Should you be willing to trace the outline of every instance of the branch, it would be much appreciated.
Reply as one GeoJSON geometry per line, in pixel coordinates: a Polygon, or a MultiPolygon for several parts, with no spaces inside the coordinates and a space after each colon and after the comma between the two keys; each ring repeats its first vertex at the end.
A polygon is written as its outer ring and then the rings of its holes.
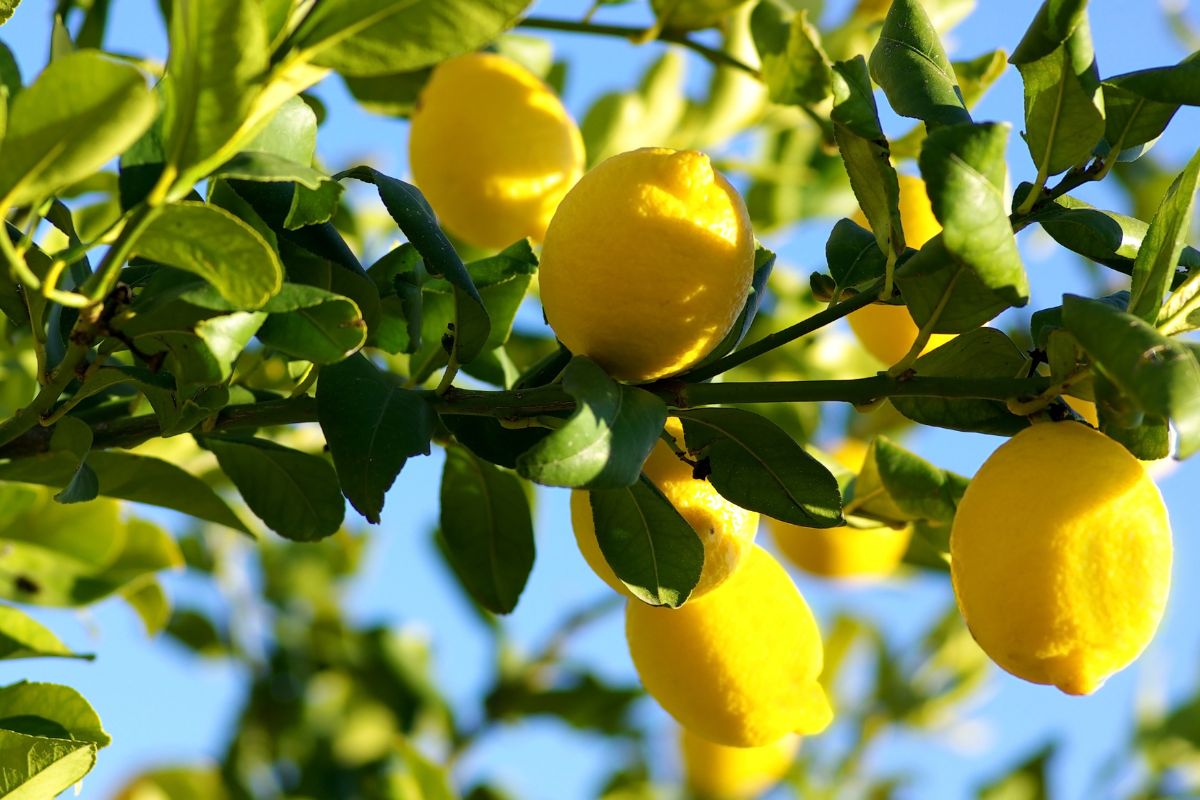
{"type": "MultiPolygon", "coordinates": [[[[644,40],[646,29],[629,26],[612,25],[534,17],[526,17],[518,23],[518,27],[564,32],[583,33],[622,38],[639,45],[644,40]]],[[[717,66],[725,66],[743,71],[761,80],[761,72],[755,68],[721,50],[707,46],[689,37],[685,33],[668,29],[660,32],[657,39],[682,46],[695,52],[717,66]]]]}

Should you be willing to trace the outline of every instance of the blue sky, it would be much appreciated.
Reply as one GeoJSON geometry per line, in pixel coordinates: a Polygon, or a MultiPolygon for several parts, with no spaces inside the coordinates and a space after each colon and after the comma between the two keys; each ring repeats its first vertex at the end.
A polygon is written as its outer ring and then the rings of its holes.
{"type": "MultiPolygon", "coordinates": [[[[876,770],[907,768],[919,777],[909,797],[952,798],[1052,739],[1065,745],[1053,771],[1057,798],[1095,797],[1088,781],[1126,737],[1138,698],[1164,692],[1175,698],[1194,684],[1200,640],[1200,618],[1189,612],[1200,600],[1200,587],[1188,580],[1189,566],[1200,562],[1200,547],[1191,536],[1200,508],[1194,491],[1200,468],[1194,460],[1161,481],[1176,531],[1176,582],[1165,622],[1146,656],[1091,698],[1073,698],[995,672],[969,715],[970,726],[934,737],[890,737],[868,763],[876,770]]],[[[244,690],[243,675],[235,666],[195,660],[171,645],[147,640],[133,614],[113,601],[83,612],[40,613],[74,648],[99,654],[95,663],[41,661],[0,665],[0,683],[26,678],[74,685],[95,704],[114,740],[84,784],[83,798],[107,798],[129,774],[159,761],[196,760],[219,752],[244,690]]],[[[410,460],[393,490],[364,573],[349,595],[355,618],[424,629],[435,650],[439,675],[464,717],[472,718],[492,658],[479,624],[446,573],[431,541],[442,458],[410,460]]],[[[464,776],[493,775],[524,799],[555,800],[588,797],[616,756],[595,738],[573,733],[550,721],[507,727],[484,741],[463,763],[464,776]]],[[[566,491],[540,491],[537,505],[538,561],[520,606],[504,623],[517,644],[532,650],[570,610],[598,599],[606,591],[585,567],[570,535],[566,491]]],[[[796,573],[797,582],[824,624],[842,609],[869,616],[898,644],[911,640],[952,598],[947,581],[930,577],[901,578],[877,586],[849,588],[796,573]]],[[[1102,75],[1175,62],[1185,54],[1151,2],[1096,2],[1090,14],[1102,75]]],[[[406,125],[364,113],[352,104],[336,79],[318,88],[333,113],[318,142],[323,160],[338,169],[368,157],[390,174],[406,175],[406,125]]],[[[577,119],[602,92],[632,85],[661,46],[634,47],[624,41],[563,34],[548,37],[572,66],[564,100],[577,119]]],[[[1039,5],[1033,0],[980,0],[978,10],[948,38],[953,57],[968,57],[999,47],[1012,50],[1039,5]]],[[[1050,249],[1033,229],[1020,237],[1034,292],[1031,309],[1057,304],[1062,291],[1087,285],[1077,262],[1050,249]]],[[[115,0],[109,48],[164,57],[165,41],[152,0],[115,0]]],[[[970,475],[1000,440],[926,428],[907,440],[912,449],[939,465],[970,475]]],[[[27,81],[40,69],[49,40],[48,0],[26,0],[0,37],[15,50],[27,81]]],[[[618,615],[611,615],[580,636],[569,652],[617,680],[634,681],[618,615]]],[[[780,252],[781,262],[805,272],[822,267],[824,241],[833,220],[814,220],[766,242],[780,252]]],[[[1018,120],[1022,111],[1020,77],[1011,67],[977,109],[976,118],[1018,120]]],[[[1196,109],[1184,109],[1155,151],[1180,165],[1195,145],[1196,109]]],[[[578,19],[589,4],[584,0],[540,0],[533,9],[538,14],[578,19]]],[[[178,599],[209,602],[207,588],[188,576],[169,576],[167,588],[178,599]]],[[[648,702],[640,711],[663,735],[657,755],[666,763],[674,759],[666,716],[648,702]]],[[[1035,174],[1026,150],[1014,131],[1009,160],[1014,183],[1035,174]]],[[[599,20],[640,24],[649,19],[643,2],[603,10],[599,20]]],[[[1102,185],[1080,194],[1099,205],[1122,210],[1121,197],[1102,185]]],[[[838,19],[849,3],[829,2],[827,19],[838,19]]],[[[885,119],[890,134],[906,131],[908,124],[893,117],[885,119]]],[[[707,67],[692,59],[693,79],[701,81],[707,67]]]]}

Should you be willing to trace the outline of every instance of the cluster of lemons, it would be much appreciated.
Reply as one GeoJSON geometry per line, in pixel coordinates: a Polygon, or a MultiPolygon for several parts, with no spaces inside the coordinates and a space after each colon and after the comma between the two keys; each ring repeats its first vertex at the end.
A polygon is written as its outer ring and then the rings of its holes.
{"type": "MultiPolygon", "coordinates": [[[[497,248],[527,236],[541,243],[540,293],[547,320],[568,350],[590,357],[620,381],[644,382],[679,374],[700,361],[727,335],[745,303],[753,273],[754,239],[743,199],[701,152],[648,148],[616,155],[583,174],[584,150],[578,130],[553,91],[519,65],[498,55],[472,53],[437,67],[412,118],[410,157],[414,176],[448,231],[475,246],[497,248]]],[[[1035,423],[996,450],[976,475],[959,506],[950,541],[952,582],[960,610],[977,642],[998,665],[1019,677],[1073,694],[1087,694],[1138,656],[1154,634],[1166,602],[1172,550],[1166,508],[1142,465],[1119,444],[1080,422],[1035,423]]],[[[814,616],[785,570],[754,540],[759,516],[727,502],[676,453],[686,446],[678,419],[666,425],[677,446],[658,443],[643,470],[690,524],[704,543],[704,569],[690,600],[678,610],[636,601],[599,552],[588,493],[576,490],[571,503],[574,532],[587,564],[613,589],[627,596],[626,629],[631,658],[646,689],[683,727],[682,750],[694,789],[715,797],[749,797],[779,779],[793,759],[799,735],[818,733],[832,721],[832,710],[820,681],[823,645],[814,616]]],[[[912,530],[891,528],[815,530],[769,521],[777,550],[819,576],[859,578],[889,574],[904,556],[912,530]]],[[[903,305],[873,304],[848,319],[863,346],[885,364],[895,363],[910,350],[918,331],[903,305]]],[[[907,242],[917,248],[941,231],[920,180],[904,177],[900,197],[907,242]]],[[[866,446],[852,443],[835,455],[847,468],[860,469],[866,446]]]]}

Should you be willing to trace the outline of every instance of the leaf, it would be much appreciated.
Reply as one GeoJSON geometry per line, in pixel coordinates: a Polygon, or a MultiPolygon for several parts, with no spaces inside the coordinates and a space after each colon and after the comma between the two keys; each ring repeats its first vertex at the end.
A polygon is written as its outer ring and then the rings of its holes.
{"type": "Polygon", "coordinates": [[[1063,323],[1107,378],[1148,413],[1172,420],[1179,435],[1178,457],[1185,458],[1200,449],[1200,363],[1184,343],[1165,337],[1146,322],[1109,304],[1072,295],[1065,295],[1063,306],[1063,323]]]}
{"type": "Polygon", "coordinates": [[[337,488],[337,474],[324,458],[282,446],[261,438],[231,438],[207,436],[197,440],[216,456],[222,471],[230,478],[249,507],[268,527],[285,538],[305,542],[317,541],[337,532],[344,517],[344,502],[337,488]]]}
{"type": "Polygon", "coordinates": [[[85,604],[93,602],[120,590],[144,585],[155,572],[180,569],[184,566],[183,556],[175,540],[158,526],[137,518],[131,518],[126,521],[122,547],[116,558],[101,571],[92,575],[81,576],[73,586],[72,597],[75,604],[85,604]]]}
{"type": "Polygon", "coordinates": [[[2,25],[12,17],[22,0],[0,0],[0,25],[2,25]]]}
{"type": "Polygon", "coordinates": [[[798,525],[825,528],[841,524],[841,494],[833,475],[774,423],[752,412],[731,408],[709,408],[680,412],[688,451],[707,462],[711,472],[707,478],[721,495],[734,504],[798,525]]]}
{"type": "Polygon", "coordinates": [[[13,99],[3,144],[4,156],[0,161],[0,209],[37,202],[67,185],[98,171],[102,166],[134,143],[147,130],[157,113],[157,103],[142,73],[132,66],[111,59],[95,51],[79,51],[53,61],[32,84],[13,99]]]}
{"type": "Polygon", "coordinates": [[[44,800],[58,795],[79,782],[94,767],[97,747],[93,743],[26,735],[0,730],[0,795],[7,800],[44,800]]]}
{"type": "Polygon", "coordinates": [[[263,128],[240,147],[243,151],[256,154],[266,154],[284,159],[288,162],[306,168],[311,167],[315,156],[318,121],[312,107],[301,97],[293,96],[280,105],[263,128]]]}
{"type": "Polygon", "coordinates": [[[229,796],[218,768],[214,765],[210,767],[184,766],[161,767],[138,775],[119,795],[120,800],[228,800],[229,796]]]}
{"type": "Polygon", "coordinates": [[[841,219],[834,225],[826,244],[826,258],[834,286],[831,296],[838,297],[846,289],[863,289],[871,285],[885,274],[886,257],[879,247],[878,241],[873,233],[849,219],[841,219]]]}
{"type": "Polygon", "coordinates": [[[493,613],[506,614],[514,609],[531,571],[535,556],[534,536],[529,503],[520,481],[514,476],[480,460],[463,446],[446,447],[446,460],[442,477],[440,531],[450,560],[462,584],[479,604],[493,613]]]}
{"type": "Polygon", "coordinates": [[[1143,154],[1162,133],[1181,105],[1200,105],[1200,61],[1194,53],[1175,66],[1148,69],[1116,76],[1104,81],[1102,85],[1106,114],[1105,142],[1109,159],[1132,160],[1143,154]]]}
{"type": "Polygon", "coordinates": [[[278,294],[271,298],[263,308],[269,315],[257,333],[258,338],[265,344],[291,357],[325,365],[338,363],[357,351],[365,344],[367,335],[366,324],[358,307],[352,300],[314,287],[285,283],[278,294]]]}
{"type": "Polygon", "coordinates": [[[1047,745],[1007,773],[979,788],[977,796],[982,800],[1047,800],[1051,796],[1047,776],[1050,761],[1055,749],[1053,745],[1047,745]]]}
{"type": "Polygon", "coordinates": [[[565,424],[517,458],[517,471],[522,477],[544,485],[594,489],[626,487],[636,482],[646,459],[662,431],[666,421],[666,406],[660,399],[644,390],[616,383],[595,363],[584,357],[575,357],[563,372],[562,388],[577,401],[577,408],[565,424]]]}
{"type": "Polygon", "coordinates": [[[197,386],[212,386],[225,383],[231,377],[233,364],[262,325],[266,317],[265,313],[238,312],[202,320],[191,326],[191,330],[161,332],[139,337],[136,342],[143,353],[150,356],[165,352],[165,370],[175,376],[177,385],[181,390],[192,390],[197,386]]]}
{"type": "Polygon", "coordinates": [[[776,261],[776,254],[756,242],[755,258],[750,290],[742,310],[724,339],[686,373],[677,377],[681,380],[687,380],[690,374],[701,370],[732,352],[738,347],[750,330],[756,317],[776,261]]]}
{"type": "Polygon", "coordinates": [[[1057,174],[1088,159],[1103,136],[1105,128],[1103,98],[1085,10],[1087,0],[1067,0],[1058,3],[1047,0],[1010,61],[1018,67],[1024,79],[1026,139],[1032,158],[1038,167],[1040,179],[1057,174]],[[1056,39],[1060,40],[1047,51],[1047,46],[1056,39]]]}
{"type": "Polygon", "coordinates": [[[959,92],[954,72],[936,32],[919,0],[894,0],[885,19],[878,42],[870,55],[870,75],[884,91],[892,107],[898,114],[923,120],[930,126],[970,123],[971,119],[959,92]]]}
{"type": "Polygon", "coordinates": [[[342,493],[370,523],[378,524],[387,492],[409,457],[429,453],[434,421],[433,410],[420,394],[404,389],[393,376],[378,369],[361,354],[323,368],[317,387],[318,419],[330,449],[342,493]]]}
{"type": "Polygon", "coordinates": [[[155,636],[164,631],[171,616],[171,604],[160,582],[154,578],[149,578],[127,586],[122,592],[123,599],[135,612],[141,620],[148,636],[155,636]]]}
{"type": "Polygon", "coordinates": [[[510,469],[516,469],[518,457],[550,434],[548,429],[537,427],[505,428],[497,418],[483,416],[446,414],[439,419],[453,434],[456,440],[482,459],[490,463],[510,469]]]}
{"type": "Polygon", "coordinates": [[[239,137],[245,139],[244,127],[260,94],[261,83],[268,72],[270,52],[261,4],[247,0],[174,0],[169,25],[169,55],[161,88],[165,103],[163,115],[163,138],[166,161],[181,174],[176,183],[178,196],[186,194],[194,183],[230,157],[237,149],[239,137]]]}
{"type": "Polygon", "coordinates": [[[61,503],[83,502],[94,499],[98,493],[99,485],[97,475],[85,462],[92,445],[93,435],[91,428],[85,423],[77,418],[66,416],[57,423],[51,436],[50,445],[51,451],[63,451],[79,463],[75,472],[54,499],[61,503]]]}
{"type": "Polygon", "coordinates": [[[531,0],[326,0],[311,12],[296,33],[296,47],[308,53],[314,64],[334,69],[343,75],[364,76],[403,72],[434,64],[455,55],[476,50],[513,25],[531,0]]]}
{"type": "Polygon", "coordinates": [[[769,0],[757,5],[751,17],[751,31],[762,63],[761,72],[772,102],[787,105],[816,105],[831,94],[831,71],[828,59],[821,48],[819,31],[809,23],[807,11],[803,9],[789,15],[781,5],[769,0]]]}
{"type": "Polygon", "coordinates": [[[432,210],[421,193],[411,185],[387,176],[368,167],[359,167],[339,174],[338,178],[352,177],[376,185],[381,199],[390,214],[423,258],[427,269],[430,273],[444,278],[454,286],[455,312],[454,353],[459,364],[468,363],[483,350],[490,334],[490,323],[487,311],[477,289],[458,255],[437,224],[432,210]]]}
{"type": "Polygon", "coordinates": [[[0,660],[5,660],[48,657],[78,658],[91,659],[93,656],[82,656],[74,654],[48,629],[19,609],[9,606],[0,606],[0,660]]]}
{"type": "Polygon", "coordinates": [[[258,232],[232,214],[219,207],[190,202],[164,206],[134,244],[134,252],[146,258],[193,273],[207,281],[239,309],[258,309],[282,287],[283,269],[277,254],[258,232]]]}
{"type": "MultiPolygon", "coordinates": [[[[1197,186],[1200,175],[1200,149],[1193,156],[1184,170],[1173,181],[1151,223],[1133,265],[1129,313],[1153,324],[1157,322],[1161,311],[1169,313],[1163,306],[1163,295],[1170,286],[1187,240],[1191,232],[1197,186]]],[[[1173,304],[1171,310],[1177,314],[1182,312],[1173,304]]]]}
{"type": "Polygon", "coordinates": [[[431,73],[431,69],[426,68],[405,72],[372,76],[342,76],[347,89],[362,108],[372,113],[381,115],[406,118],[410,116],[417,105],[420,93],[427,82],[431,73]]]}
{"type": "MultiPolygon", "coordinates": [[[[993,328],[981,328],[966,332],[918,359],[912,367],[920,376],[949,376],[960,378],[1017,375],[1027,364],[1027,358],[1005,334],[993,328]]],[[[894,397],[891,402],[901,414],[918,423],[957,430],[1009,436],[1030,425],[1028,419],[1011,413],[1003,401],[971,399],[950,399],[930,397],[894,397]]]]}
{"type": "Polygon", "coordinates": [[[686,603],[700,576],[704,559],[704,548],[696,532],[646,476],[640,476],[636,482],[627,487],[590,492],[590,501],[599,547],[610,567],[636,598],[646,603],[677,608],[686,603]]]}
{"type": "Polygon", "coordinates": [[[49,683],[35,683],[23,681],[0,688],[0,728],[17,733],[34,733],[27,730],[21,730],[18,720],[36,718],[53,723],[55,728],[62,734],[59,738],[91,743],[101,748],[111,743],[111,737],[104,730],[98,715],[86,700],[75,690],[65,686],[49,683]]]}
{"type": "Polygon", "coordinates": [[[588,165],[594,165],[614,155],[641,147],[655,145],[678,137],[688,109],[684,88],[687,60],[677,49],[668,49],[646,69],[636,90],[608,93],[597,99],[587,111],[580,125],[580,132],[583,138],[588,165]]]}
{"type": "Polygon", "coordinates": [[[245,150],[235,155],[215,170],[212,175],[216,177],[264,182],[289,183],[297,183],[314,190],[319,189],[326,183],[339,188],[335,191],[340,195],[342,187],[321,171],[273,153],[245,150]]]}
{"type": "Polygon", "coordinates": [[[921,520],[944,523],[951,522],[968,483],[967,479],[932,465],[881,436],[877,436],[871,444],[865,463],[854,485],[853,496],[847,503],[847,509],[853,508],[856,513],[863,513],[894,523],[921,520]]]}

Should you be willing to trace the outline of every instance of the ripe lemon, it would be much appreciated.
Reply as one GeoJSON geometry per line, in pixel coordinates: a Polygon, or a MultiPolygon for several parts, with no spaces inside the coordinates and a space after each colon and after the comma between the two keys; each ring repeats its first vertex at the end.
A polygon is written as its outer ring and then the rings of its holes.
{"type": "MultiPolygon", "coordinates": [[[[916,339],[919,331],[906,307],[875,303],[851,313],[846,320],[865,349],[884,364],[891,365],[901,360],[909,351],[916,339]]],[[[940,232],[941,228],[934,214],[922,180],[913,176],[899,175],[899,208],[907,246],[918,249],[940,232]]],[[[953,338],[953,334],[933,334],[924,351],[928,352],[953,338]]],[[[852,217],[860,226],[870,227],[865,216],[859,209],[852,217]]]]}
{"type": "Polygon", "coordinates": [[[629,600],[626,615],[626,634],[632,660],[647,692],[684,727],[713,742],[737,747],[764,746],[790,733],[812,734],[821,731],[832,721],[832,711],[819,679],[824,654],[819,631],[807,604],[782,567],[761,547],[752,548],[739,568],[718,589],[675,610],[629,600]]]}
{"type": "MultiPolygon", "coordinates": [[[[768,518],[767,522],[777,549],[788,560],[811,574],[832,578],[860,578],[881,577],[891,574],[903,558],[912,535],[911,525],[896,529],[886,526],[867,528],[840,527],[829,529],[815,529],[768,518]]],[[[857,439],[848,439],[831,452],[835,460],[855,473],[860,472],[869,450],[868,444],[857,439]]]]}
{"type": "MultiPolygon", "coordinates": [[[[658,441],[643,467],[643,471],[696,531],[704,546],[704,565],[699,579],[690,597],[694,600],[720,585],[736,568],[753,545],[759,521],[759,514],[734,505],[720,495],[707,480],[694,479],[691,466],[679,459],[665,442],[658,441]]],[[[590,502],[587,491],[574,490],[571,499],[572,524],[579,549],[592,570],[612,588],[628,597],[632,595],[607,563],[598,545],[590,502]]],[[[679,445],[684,445],[682,426],[678,418],[669,418],[665,427],[679,445]]]]}
{"type": "Polygon", "coordinates": [[[692,733],[686,729],[680,729],[680,743],[685,779],[688,788],[706,800],[749,800],[758,796],[781,780],[788,771],[800,746],[800,737],[790,734],[773,743],[759,747],[739,748],[713,743],[692,733]]]}
{"type": "Polygon", "coordinates": [[[717,24],[734,9],[747,2],[747,0],[651,0],[651,4],[656,16],[663,20],[663,27],[670,29],[687,30],[694,30],[713,26],[717,24]]]}
{"type": "Polygon", "coordinates": [[[754,242],[746,207],[734,188],[716,172],[703,152],[646,148],[617,155],[594,167],[565,197],[547,230],[539,273],[541,296],[547,320],[563,344],[574,353],[589,356],[618,380],[645,382],[678,373],[702,360],[726,335],[744,306],[754,269],[754,242]]]}
{"type": "Polygon", "coordinates": [[[413,177],[447,230],[479,248],[501,248],[527,236],[540,241],[561,199],[581,176],[584,163],[584,148],[579,130],[553,91],[523,67],[502,55],[475,53],[453,58],[437,66],[423,91],[411,120],[409,151],[413,177]]]}
{"type": "Polygon", "coordinates": [[[970,484],[957,510],[950,539],[952,578],[959,607],[976,641],[997,664],[1016,676],[1035,683],[1055,685],[1065,693],[1081,696],[1095,691],[1107,677],[1131,663],[1149,643],[1162,616],[1169,590],[1172,548],[1168,515],[1160,494],[1141,463],[1116,442],[1078,422],[1038,423],[1020,432],[991,455],[970,484]]]}
{"type": "Polygon", "coordinates": [[[1094,427],[1099,427],[1098,411],[1095,402],[1083,399],[1064,395],[1063,399],[1070,408],[1082,418],[1094,427]]]}

